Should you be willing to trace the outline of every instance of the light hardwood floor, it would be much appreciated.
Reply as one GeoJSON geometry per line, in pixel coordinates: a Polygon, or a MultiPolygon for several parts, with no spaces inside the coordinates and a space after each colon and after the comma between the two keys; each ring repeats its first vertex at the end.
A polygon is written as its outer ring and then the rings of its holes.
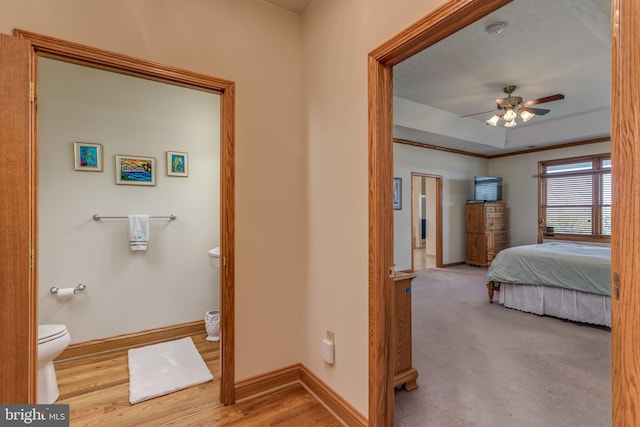
{"type": "Polygon", "coordinates": [[[58,362],[55,366],[60,392],[58,403],[70,404],[70,426],[261,426],[341,426],[342,424],[299,384],[293,384],[273,392],[226,407],[219,403],[219,344],[206,341],[206,334],[191,336],[214,377],[213,381],[133,405],[128,403],[128,367],[127,350],[118,351],[74,360],[58,362]]]}
{"type": "Polygon", "coordinates": [[[422,248],[414,248],[413,253],[413,260],[414,264],[413,267],[414,271],[428,269],[436,267],[436,262],[435,255],[426,255],[426,250],[423,246],[422,248]]]}

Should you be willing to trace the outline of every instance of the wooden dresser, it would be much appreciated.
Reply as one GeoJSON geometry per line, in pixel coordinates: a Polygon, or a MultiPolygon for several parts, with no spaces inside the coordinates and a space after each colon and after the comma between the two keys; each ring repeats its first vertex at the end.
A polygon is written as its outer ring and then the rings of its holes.
{"type": "Polygon", "coordinates": [[[418,386],[416,381],[418,377],[418,372],[412,365],[412,330],[411,319],[412,315],[411,306],[411,282],[416,276],[408,273],[396,272],[393,278],[394,294],[393,341],[394,381],[394,387],[398,389],[403,387],[408,391],[415,390],[418,386]]]}
{"type": "Polygon", "coordinates": [[[468,202],[466,206],[466,264],[486,267],[490,265],[493,259],[498,252],[506,247],[506,228],[505,207],[504,203],[494,202],[468,202]]]}

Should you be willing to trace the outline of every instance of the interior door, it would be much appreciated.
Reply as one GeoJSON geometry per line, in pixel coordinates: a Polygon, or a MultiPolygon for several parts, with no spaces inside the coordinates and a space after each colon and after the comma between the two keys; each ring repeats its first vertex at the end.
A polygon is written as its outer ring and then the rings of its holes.
{"type": "Polygon", "coordinates": [[[0,403],[35,403],[37,386],[36,382],[37,362],[35,308],[35,272],[33,251],[36,230],[31,228],[34,209],[31,203],[31,191],[34,181],[35,162],[30,137],[30,123],[32,119],[30,42],[7,35],[0,34],[0,185],[2,189],[0,200],[0,253],[2,257],[0,273],[0,294],[2,298],[2,308],[0,312],[0,323],[3,329],[2,338],[3,357],[0,366],[0,403]]]}

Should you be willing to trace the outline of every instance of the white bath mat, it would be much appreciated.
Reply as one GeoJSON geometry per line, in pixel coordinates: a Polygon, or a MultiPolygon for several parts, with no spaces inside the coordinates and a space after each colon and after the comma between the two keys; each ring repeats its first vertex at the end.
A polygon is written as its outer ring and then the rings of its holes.
{"type": "Polygon", "coordinates": [[[160,396],[212,380],[213,376],[198,351],[191,338],[188,337],[172,341],[156,344],[134,349],[128,351],[130,402],[132,404],[160,396]]]}

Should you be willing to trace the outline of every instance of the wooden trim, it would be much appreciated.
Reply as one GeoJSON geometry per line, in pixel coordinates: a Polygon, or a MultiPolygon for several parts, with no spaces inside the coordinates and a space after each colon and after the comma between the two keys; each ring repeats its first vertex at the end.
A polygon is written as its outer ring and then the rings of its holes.
{"type": "Polygon", "coordinates": [[[612,288],[611,306],[612,320],[611,330],[612,352],[612,426],[631,426],[640,425],[640,365],[637,360],[640,354],[640,287],[636,285],[640,272],[640,193],[638,187],[640,180],[640,122],[637,115],[640,110],[640,61],[638,55],[640,44],[640,3],[636,0],[612,0],[612,121],[612,147],[613,198],[611,260],[612,285],[619,281],[619,297],[616,297],[616,286],[612,288]]]}
{"type": "Polygon", "coordinates": [[[133,348],[190,336],[206,332],[204,321],[195,321],[186,323],[132,333],[119,335],[112,337],[82,342],[69,345],[55,360],[57,362],[80,358],[104,353],[133,348]]]}
{"type": "MultiPolygon", "coordinates": [[[[106,70],[220,94],[221,110],[220,122],[221,126],[221,180],[220,189],[221,209],[220,240],[222,261],[220,298],[221,302],[221,337],[224,343],[221,347],[221,382],[220,399],[223,404],[227,405],[235,403],[235,372],[234,368],[235,354],[235,208],[235,82],[216,78],[202,74],[58,39],[22,30],[16,28],[14,35],[31,43],[34,58],[39,55],[106,70]]],[[[37,286],[34,279],[34,284],[29,291],[26,286],[19,290],[27,295],[34,312],[31,322],[32,326],[33,355],[37,351],[35,335],[36,322],[37,286]]],[[[34,158],[37,158],[37,125],[33,122],[31,148],[34,158]]],[[[35,388],[37,369],[37,358],[35,358],[31,370],[31,386],[35,388]]],[[[33,231],[37,226],[37,212],[34,206],[31,222],[33,231]]],[[[35,205],[37,198],[37,188],[34,182],[30,201],[35,205]]],[[[21,283],[25,281],[16,276],[6,283],[21,283]]],[[[18,308],[11,307],[9,313],[19,317],[18,308]]],[[[34,63],[33,81],[37,82],[37,69],[34,63]]],[[[32,163],[31,168],[38,169],[32,163]]]]}
{"type": "Polygon", "coordinates": [[[610,141],[611,137],[606,137],[596,138],[546,146],[492,155],[479,154],[457,149],[452,149],[398,138],[394,138],[392,142],[426,149],[435,150],[456,154],[487,159],[492,159],[539,152],[560,149],[573,147],[610,141]]]}
{"type": "Polygon", "coordinates": [[[389,66],[395,65],[443,39],[505,5],[513,0],[450,0],[376,49],[369,55],[377,60],[376,61],[389,66]]]}
{"type": "Polygon", "coordinates": [[[224,93],[233,82],[186,70],[93,47],[19,29],[14,29],[13,33],[16,37],[29,40],[39,55],[50,58],[61,59],[78,64],[134,76],[208,91],[224,93]]]}
{"type": "Polygon", "coordinates": [[[236,384],[235,389],[236,396],[238,400],[245,400],[249,398],[275,390],[293,382],[299,382],[337,417],[350,426],[368,426],[366,418],[328,386],[301,364],[297,364],[285,368],[247,379],[236,384]]]}
{"type": "Polygon", "coordinates": [[[284,368],[246,379],[235,384],[235,394],[237,400],[244,400],[251,397],[268,392],[293,382],[299,381],[300,377],[300,369],[301,365],[297,364],[289,367],[284,368]]]}
{"type": "Polygon", "coordinates": [[[488,156],[489,160],[490,159],[505,157],[516,155],[526,154],[545,151],[574,147],[578,146],[610,141],[612,137],[608,136],[607,137],[603,137],[577,141],[559,144],[550,146],[538,147],[519,151],[488,156]]]}
{"type": "Polygon", "coordinates": [[[369,377],[369,425],[373,427],[394,425],[394,415],[393,363],[390,352],[392,341],[392,288],[388,269],[393,263],[392,180],[393,160],[392,111],[392,66],[448,36],[510,2],[510,0],[451,0],[370,53],[368,61],[369,185],[369,377]]]}
{"type": "Polygon", "coordinates": [[[412,146],[420,148],[441,151],[450,153],[455,154],[487,159],[490,157],[484,154],[474,153],[462,150],[443,147],[438,146],[430,144],[422,143],[398,138],[394,138],[393,141],[395,143],[412,146]]]}
{"type": "Polygon", "coordinates": [[[305,387],[323,403],[339,418],[349,426],[365,426],[369,425],[366,418],[345,400],[323,382],[304,366],[300,364],[300,380],[305,387]]]}
{"type": "Polygon", "coordinates": [[[220,349],[221,388],[220,393],[221,402],[225,405],[232,405],[235,401],[235,248],[235,83],[230,81],[221,97],[221,161],[220,200],[221,212],[220,227],[221,251],[220,288],[221,314],[221,339],[223,343],[220,349]]]}
{"type": "Polygon", "coordinates": [[[392,125],[391,119],[392,109],[392,71],[391,66],[383,64],[370,55],[369,60],[369,225],[369,283],[368,288],[369,310],[369,412],[368,417],[370,427],[380,427],[393,425],[394,421],[394,371],[391,351],[393,342],[392,314],[393,288],[389,272],[393,264],[392,180],[393,176],[392,125]]]}
{"type": "Polygon", "coordinates": [[[442,248],[443,242],[443,225],[442,227],[443,216],[442,209],[443,211],[442,194],[443,177],[437,177],[436,180],[436,197],[437,201],[436,216],[436,267],[440,268],[443,267],[443,252],[442,248]]]}
{"type": "Polygon", "coordinates": [[[32,64],[29,43],[0,33],[0,151],[0,182],[2,186],[2,201],[0,205],[0,251],[3,255],[0,271],[0,291],[3,303],[0,312],[0,323],[2,327],[2,362],[0,366],[0,402],[21,404],[36,403],[37,389],[37,331],[35,297],[37,293],[35,268],[32,267],[32,255],[37,238],[35,221],[33,220],[35,200],[29,197],[36,178],[32,173],[36,160],[30,144],[33,115],[33,107],[29,96],[32,64]]]}

